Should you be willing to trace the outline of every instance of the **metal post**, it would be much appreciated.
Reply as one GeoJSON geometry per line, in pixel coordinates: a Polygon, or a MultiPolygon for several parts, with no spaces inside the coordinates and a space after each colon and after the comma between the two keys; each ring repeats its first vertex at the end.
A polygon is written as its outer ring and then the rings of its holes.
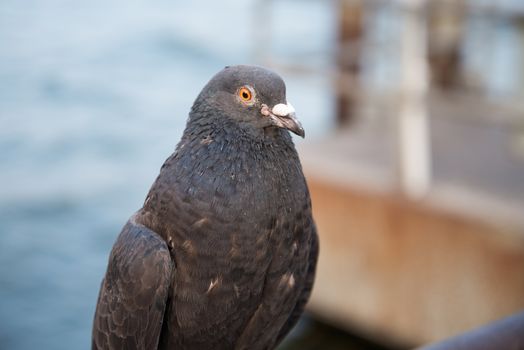
{"type": "Polygon", "coordinates": [[[339,87],[337,98],[337,122],[339,126],[350,124],[355,118],[355,111],[358,101],[356,91],[358,91],[359,75],[361,70],[360,61],[363,33],[364,11],[363,2],[360,0],[339,0],[337,3],[339,16],[338,23],[338,43],[337,64],[338,68],[337,85],[339,87]]]}
{"type": "Polygon", "coordinates": [[[431,180],[430,147],[426,101],[428,86],[427,41],[426,21],[423,9],[424,0],[402,0],[403,9],[402,14],[403,18],[401,58],[401,99],[399,111],[398,136],[399,144],[398,155],[398,162],[400,185],[403,191],[408,197],[416,199],[425,195],[429,188],[431,180]]]}

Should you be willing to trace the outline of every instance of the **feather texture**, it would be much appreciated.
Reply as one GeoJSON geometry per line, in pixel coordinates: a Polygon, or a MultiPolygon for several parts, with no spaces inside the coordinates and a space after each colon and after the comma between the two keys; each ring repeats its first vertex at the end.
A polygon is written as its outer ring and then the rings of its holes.
{"type": "Polygon", "coordinates": [[[279,343],[300,317],[312,289],[318,252],[318,240],[311,212],[311,201],[298,156],[288,131],[270,124],[260,112],[262,105],[286,104],[284,83],[278,75],[259,67],[236,66],[224,69],[207,84],[193,105],[184,134],[174,154],[167,159],[149,192],[143,207],[124,228],[113,249],[98,303],[93,334],[93,348],[108,349],[113,347],[136,349],[271,349],[279,343]],[[246,85],[256,92],[257,100],[249,105],[242,105],[235,94],[238,89],[246,85]]]}

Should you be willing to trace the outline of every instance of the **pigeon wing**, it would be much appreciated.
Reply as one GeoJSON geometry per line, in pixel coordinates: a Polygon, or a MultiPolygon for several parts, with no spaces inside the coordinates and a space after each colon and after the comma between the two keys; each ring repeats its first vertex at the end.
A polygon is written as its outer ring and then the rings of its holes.
{"type": "Polygon", "coordinates": [[[122,231],[113,247],[109,260],[107,271],[101,287],[94,319],[92,339],[92,349],[156,349],[159,341],[169,288],[171,281],[172,261],[166,242],[157,234],[145,226],[135,223],[132,217],[122,231]]]}
{"type": "MultiPolygon", "coordinates": [[[[306,264],[306,273],[302,282],[295,281],[293,275],[289,273],[288,266],[282,258],[286,255],[281,250],[275,254],[266,275],[263,297],[262,301],[243,331],[235,346],[235,350],[253,350],[275,348],[278,344],[297,322],[309,297],[313,284],[318,254],[318,239],[313,221],[310,219],[302,231],[304,237],[309,237],[307,249],[296,257],[306,264]],[[292,290],[300,285],[301,290],[298,295],[292,290]]],[[[298,263],[295,261],[290,264],[298,263]]]]}
{"type": "Polygon", "coordinates": [[[311,249],[309,255],[309,261],[307,273],[304,286],[296,304],[290,316],[280,331],[275,344],[279,344],[283,339],[296,324],[303,312],[311,293],[314,282],[319,250],[318,238],[315,227],[313,228],[313,232],[311,244],[311,249]]]}

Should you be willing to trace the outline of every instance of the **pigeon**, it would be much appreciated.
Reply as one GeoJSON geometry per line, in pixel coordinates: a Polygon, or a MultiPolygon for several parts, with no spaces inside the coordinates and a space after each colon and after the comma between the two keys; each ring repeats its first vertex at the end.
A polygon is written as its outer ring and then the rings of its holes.
{"type": "Polygon", "coordinates": [[[287,101],[285,83],[279,75],[263,67],[240,65],[225,67],[210,80],[197,97],[191,109],[183,135],[174,152],[164,163],[141,208],[126,223],[113,246],[98,297],[92,333],[92,349],[274,349],[298,321],[312,290],[318,253],[318,238],[313,218],[309,191],[290,132],[304,137],[304,130],[297,118],[293,106],[287,101]]]}

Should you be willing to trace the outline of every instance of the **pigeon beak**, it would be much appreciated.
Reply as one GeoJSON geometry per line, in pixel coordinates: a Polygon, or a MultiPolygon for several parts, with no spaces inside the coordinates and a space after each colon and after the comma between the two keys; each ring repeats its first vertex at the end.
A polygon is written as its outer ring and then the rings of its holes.
{"type": "Polygon", "coordinates": [[[281,103],[274,106],[269,114],[272,123],[278,127],[283,128],[289,130],[303,138],[305,137],[305,132],[301,124],[295,115],[295,110],[293,106],[289,103],[285,104],[281,103]]]}

